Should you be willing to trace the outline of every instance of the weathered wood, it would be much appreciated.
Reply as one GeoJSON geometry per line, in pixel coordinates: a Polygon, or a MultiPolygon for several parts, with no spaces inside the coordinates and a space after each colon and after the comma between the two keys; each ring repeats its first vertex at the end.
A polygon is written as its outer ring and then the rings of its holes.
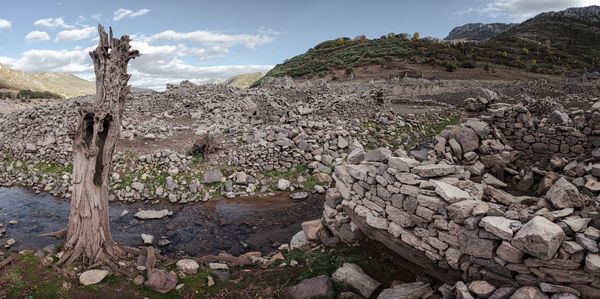
{"type": "Polygon", "coordinates": [[[109,178],[115,146],[119,136],[124,103],[129,93],[127,67],[129,60],[139,56],[139,52],[130,49],[130,37],[113,38],[111,28],[108,35],[102,26],[98,26],[99,43],[96,49],[90,53],[94,66],[96,78],[96,97],[93,106],[79,109],[79,118],[71,134],[73,141],[73,187],[69,217],[64,248],[65,252],[56,265],[70,264],[79,259],[86,266],[95,266],[106,265],[112,268],[118,268],[118,257],[124,253],[112,238],[109,223],[108,202],[109,194],[108,190],[109,178]]]}
{"type": "Polygon", "coordinates": [[[374,228],[368,225],[365,219],[361,217],[349,208],[344,206],[344,211],[348,214],[354,224],[369,238],[384,244],[388,248],[395,252],[402,257],[413,264],[418,268],[422,269],[425,273],[429,274],[448,284],[453,284],[457,281],[461,280],[461,272],[451,269],[444,269],[440,267],[426,256],[425,253],[414,248],[400,239],[392,236],[386,231],[374,228]]]}
{"type": "Polygon", "coordinates": [[[17,261],[18,257],[18,254],[12,254],[12,255],[0,262],[0,269],[1,269],[11,263],[17,261]]]}

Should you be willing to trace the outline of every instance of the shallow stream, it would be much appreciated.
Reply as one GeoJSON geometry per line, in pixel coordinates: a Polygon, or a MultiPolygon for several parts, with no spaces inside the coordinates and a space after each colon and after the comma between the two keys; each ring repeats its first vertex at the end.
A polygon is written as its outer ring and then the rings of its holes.
{"type": "MultiPolygon", "coordinates": [[[[155,246],[168,255],[175,256],[217,254],[222,251],[237,255],[250,250],[258,250],[265,254],[276,249],[279,243],[288,243],[292,236],[301,229],[301,222],[319,218],[322,212],[323,196],[310,195],[308,199],[300,201],[292,201],[286,192],[273,197],[245,197],[217,200],[201,203],[174,204],[168,203],[137,203],[129,204],[114,202],[109,203],[110,223],[113,237],[117,242],[133,246],[142,246],[141,233],[153,235],[156,242],[162,238],[168,239],[172,244],[164,247],[155,246]],[[172,216],[154,220],[139,220],[134,217],[135,211],[168,209],[173,212],[172,216]],[[124,210],[130,211],[121,217],[124,210]]],[[[37,194],[24,188],[0,188],[0,223],[4,224],[7,231],[4,237],[0,237],[0,245],[4,245],[9,238],[13,238],[18,242],[10,248],[19,250],[42,248],[50,244],[58,244],[62,242],[48,237],[43,237],[39,234],[60,230],[65,227],[68,219],[69,201],[65,199],[58,199],[48,194],[37,194]],[[17,220],[17,224],[9,224],[9,220],[17,220]]]]}

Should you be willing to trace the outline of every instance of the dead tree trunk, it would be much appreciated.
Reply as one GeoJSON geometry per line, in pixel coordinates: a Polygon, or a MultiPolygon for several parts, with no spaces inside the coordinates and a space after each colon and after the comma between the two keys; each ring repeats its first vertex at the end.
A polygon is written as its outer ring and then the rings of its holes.
{"type": "Polygon", "coordinates": [[[61,233],[65,236],[64,254],[56,265],[69,265],[78,260],[90,268],[102,265],[106,265],[116,270],[118,266],[117,262],[123,251],[112,239],[109,224],[108,201],[109,196],[108,187],[113,155],[121,126],[124,102],[129,92],[127,68],[129,60],[139,56],[139,52],[130,49],[129,36],[123,36],[119,39],[112,37],[112,27],[108,35],[99,24],[98,29],[100,39],[97,48],[89,53],[94,63],[96,79],[96,99],[92,107],[79,109],[79,118],[71,135],[73,142],[73,186],[68,227],[61,233]]]}

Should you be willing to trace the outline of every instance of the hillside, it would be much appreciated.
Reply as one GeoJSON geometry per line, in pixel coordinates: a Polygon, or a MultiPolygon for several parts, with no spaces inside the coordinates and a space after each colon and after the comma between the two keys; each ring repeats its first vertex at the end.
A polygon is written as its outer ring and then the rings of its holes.
{"type": "Polygon", "coordinates": [[[511,29],[518,24],[494,23],[489,24],[477,23],[471,23],[456,27],[455,27],[444,40],[454,40],[477,41],[484,41],[494,37],[511,29]]]}
{"type": "Polygon", "coordinates": [[[222,82],[223,85],[235,87],[243,89],[250,87],[252,84],[262,78],[264,74],[260,72],[255,73],[243,74],[232,77],[222,82]]]}
{"type": "MultiPolygon", "coordinates": [[[[486,43],[486,50],[496,50],[514,54],[526,52],[536,55],[530,59],[535,59],[539,68],[544,68],[549,72],[555,67],[576,70],[593,67],[599,65],[600,49],[600,6],[591,6],[583,8],[571,8],[564,11],[543,13],[533,18],[528,20],[506,32],[497,36],[486,43]]],[[[527,65],[527,61],[521,60],[514,62],[527,65]]],[[[523,67],[523,65],[514,65],[518,67],[523,67]]]]}
{"type": "Polygon", "coordinates": [[[572,8],[564,11],[544,13],[513,27],[509,30],[481,43],[450,43],[431,38],[417,39],[409,39],[407,34],[390,34],[374,39],[367,39],[363,36],[353,39],[345,37],[323,42],[310,49],[305,53],[287,60],[270,71],[265,76],[289,76],[306,78],[330,76],[333,80],[341,79],[336,70],[343,70],[344,76],[350,77],[356,68],[377,65],[385,69],[396,68],[401,69],[400,65],[413,64],[424,64],[438,66],[450,71],[460,68],[472,68],[481,67],[487,70],[501,68],[508,68],[543,74],[566,75],[580,73],[599,64],[600,50],[600,6],[591,6],[583,8],[572,8]]]}
{"type": "Polygon", "coordinates": [[[94,83],[85,80],[71,74],[61,73],[29,73],[11,69],[4,65],[0,64],[0,88],[4,88],[19,91],[29,90],[35,92],[45,92],[49,94],[53,94],[65,98],[70,98],[76,96],[95,94],[95,87],[94,83]]]}

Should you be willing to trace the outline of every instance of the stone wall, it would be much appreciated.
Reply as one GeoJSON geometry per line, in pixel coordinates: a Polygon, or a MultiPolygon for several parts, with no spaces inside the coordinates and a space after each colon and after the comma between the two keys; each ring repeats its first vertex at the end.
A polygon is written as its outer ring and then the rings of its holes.
{"type": "MultiPolygon", "coordinates": [[[[384,148],[364,153],[350,164],[337,166],[334,172],[336,187],[328,190],[322,220],[333,233],[345,242],[354,242],[364,232],[367,237],[384,234],[386,245],[393,244],[396,252],[414,262],[416,256],[424,256],[439,269],[460,272],[464,281],[486,280],[496,285],[534,286],[547,291],[552,285],[554,290],[589,297],[600,295],[600,257],[597,252],[600,232],[595,200],[580,192],[565,176],[557,175],[551,181],[543,180],[545,193],[539,197],[513,195],[501,189],[508,189],[508,185],[487,173],[489,169],[500,166],[505,168],[520,154],[510,144],[514,142],[510,134],[505,138],[501,132],[522,132],[510,124],[500,130],[479,120],[470,120],[463,124],[442,132],[428,161],[419,162],[400,151],[394,153],[384,148]]],[[[582,137],[569,147],[569,153],[577,154],[577,144],[586,149],[593,146],[582,137]]],[[[582,114],[591,116],[581,130],[593,127],[596,111],[582,114]]],[[[541,120],[536,126],[536,138],[542,138],[541,133],[548,129],[541,120]]],[[[568,144],[567,135],[554,136],[546,135],[547,138],[563,141],[568,144]]],[[[507,116],[523,110],[503,109],[507,116]]],[[[522,118],[527,112],[519,112],[515,117],[522,118]]],[[[493,123],[501,123],[498,115],[493,123]]]]}
{"type": "MultiPolygon", "coordinates": [[[[476,105],[474,110],[479,110],[484,114],[479,118],[500,130],[510,145],[525,154],[535,155],[539,154],[543,155],[556,154],[573,157],[583,154],[589,155],[594,148],[600,145],[600,106],[593,107],[593,109],[585,111],[579,108],[565,109],[560,105],[554,110],[550,107],[527,107],[521,104],[514,105],[504,104],[485,104],[478,107],[476,105]]],[[[468,102],[475,103],[478,99],[467,99],[468,102]]]]}

